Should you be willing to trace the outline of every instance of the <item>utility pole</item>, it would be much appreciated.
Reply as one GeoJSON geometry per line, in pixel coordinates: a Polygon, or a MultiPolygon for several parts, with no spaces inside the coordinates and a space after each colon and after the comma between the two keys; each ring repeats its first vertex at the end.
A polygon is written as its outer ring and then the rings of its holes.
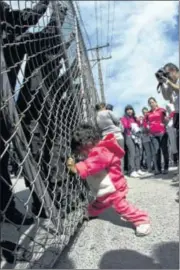
{"type": "Polygon", "coordinates": [[[96,61],[97,64],[98,62],[98,75],[100,87],[101,99],[101,101],[105,103],[106,102],[105,98],[104,89],[103,78],[102,74],[101,63],[100,61],[102,60],[106,60],[111,58],[113,57],[106,57],[106,58],[104,57],[100,58],[100,55],[99,50],[101,49],[109,46],[109,43],[103,46],[99,46],[92,48],[91,48],[86,51],[96,50],[96,58],[98,59],[93,59],[90,61],[96,61]]]}

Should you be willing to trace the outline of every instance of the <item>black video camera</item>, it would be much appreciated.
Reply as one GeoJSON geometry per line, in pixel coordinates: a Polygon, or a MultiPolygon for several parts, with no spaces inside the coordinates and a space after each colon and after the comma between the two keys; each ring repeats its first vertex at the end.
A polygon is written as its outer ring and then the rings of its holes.
{"type": "Polygon", "coordinates": [[[158,82],[157,90],[159,94],[160,92],[160,90],[159,89],[165,81],[165,78],[169,79],[169,72],[165,71],[164,68],[162,68],[158,70],[155,74],[156,77],[159,83],[158,82]]]}

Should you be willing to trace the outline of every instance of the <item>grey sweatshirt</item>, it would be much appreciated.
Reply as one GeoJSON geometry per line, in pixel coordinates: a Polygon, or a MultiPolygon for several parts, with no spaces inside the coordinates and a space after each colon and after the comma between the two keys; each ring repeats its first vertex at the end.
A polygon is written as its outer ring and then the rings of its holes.
{"type": "Polygon", "coordinates": [[[108,110],[102,110],[104,111],[99,111],[97,114],[97,116],[96,121],[97,119],[97,124],[101,132],[103,137],[110,133],[116,134],[117,133],[122,133],[123,130],[121,125],[120,124],[120,120],[114,115],[112,111],[108,110]]]}

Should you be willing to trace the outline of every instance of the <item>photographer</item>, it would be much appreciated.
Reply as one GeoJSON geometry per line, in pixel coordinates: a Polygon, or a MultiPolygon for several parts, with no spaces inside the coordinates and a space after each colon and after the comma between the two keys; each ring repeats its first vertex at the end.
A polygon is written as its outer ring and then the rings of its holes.
{"type": "Polygon", "coordinates": [[[167,64],[155,74],[158,81],[159,81],[158,88],[161,92],[165,100],[169,100],[171,102],[173,101],[175,108],[174,121],[174,127],[176,128],[177,132],[177,138],[178,152],[179,150],[179,90],[180,92],[179,85],[179,76],[180,78],[179,68],[175,65],[171,63],[169,63],[167,64]]]}
{"type": "MultiPolygon", "coordinates": [[[[165,100],[169,100],[171,102],[173,101],[175,107],[175,111],[173,119],[173,123],[174,127],[176,130],[176,138],[178,154],[179,157],[179,91],[180,93],[179,80],[180,76],[179,69],[177,66],[172,63],[167,63],[164,67],[164,68],[158,71],[155,75],[159,82],[158,89],[159,87],[165,100]]],[[[172,180],[174,181],[179,181],[179,176],[178,174],[175,179],[172,180]]],[[[178,197],[177,200],[179,201],[178,197]]]]}

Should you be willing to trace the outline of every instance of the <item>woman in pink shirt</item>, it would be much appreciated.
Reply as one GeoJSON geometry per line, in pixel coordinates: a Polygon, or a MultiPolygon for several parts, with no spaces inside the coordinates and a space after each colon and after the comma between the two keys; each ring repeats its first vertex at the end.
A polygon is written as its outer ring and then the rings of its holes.
{"type": "Polygon", "coordinates": [[[168,139],[168,134],[166,130],[166,121],[167,123],[166,111],[164,108],[160,108],[157,103],[156,99],[152,97],[148,98],[148,103],[151,109],[146,116],[146,128],[148,128],[151,135],[153,150],[154,162],[155,170],[155,174],[161,174],[162,170],[161,156],[161,152],[162,152],[164,160],[164,167],[163,174],[168,174],[169,162],[168,139]]]}

